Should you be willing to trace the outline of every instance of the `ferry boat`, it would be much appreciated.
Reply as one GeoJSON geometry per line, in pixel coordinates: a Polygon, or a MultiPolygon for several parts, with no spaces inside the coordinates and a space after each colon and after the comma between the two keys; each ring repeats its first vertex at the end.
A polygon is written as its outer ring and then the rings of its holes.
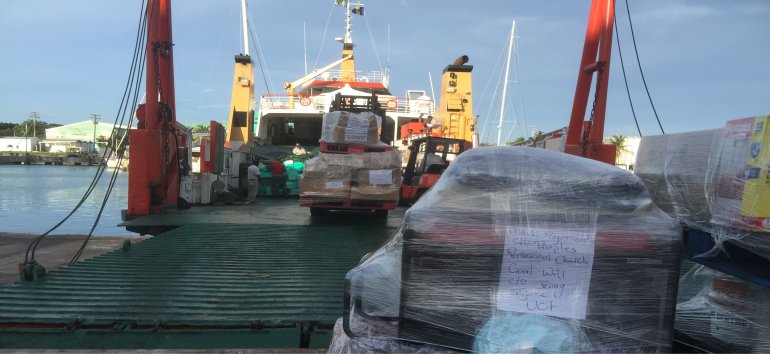
{"type": "Polygon", "coordinates": [[[320,137],[323,113],[327,112],[336,94],[350,96],[371,97],[373,93],[386,113],[382,123],[382,140],[390,145],[400,139],[399,127],[414,120],[432,115],[436,109],[433,98],[429,97],[424,90],[406,90],[404,97],[395,96],[389,89],[390,78],[387,70],[377,71],[357,71],[351,28],[351,3],[346,1],[346,34],[336,40],[342,43],[342,54],[340,59],[333,62],[293,81],[284,83],[286,94],[262,94],[259,99],[256,128],[256,140],[258,145],[292,146],[297,143],[307,146],[317,146],[320,137]]]}

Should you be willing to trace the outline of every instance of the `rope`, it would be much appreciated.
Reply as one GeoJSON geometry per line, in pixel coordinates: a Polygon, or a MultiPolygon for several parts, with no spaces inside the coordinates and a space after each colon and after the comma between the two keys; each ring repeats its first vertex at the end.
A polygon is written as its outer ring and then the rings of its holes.
{"type": "Polygon", "coordinates": [[[632,114],[639,136],[642,137],[642,134],[640,128],[634,108],[630,92],[623,59],[622,52],[620,44],[619,33],[617,23],[617,21],[614,21],[614,24],[616,36],[616,40],[618,52],[622,70],[625,86],[630,107],[632,114]]]}
{"type": "Polygon", "coordinates": [[[313,68],[317,67],[318,62],[324,45],[331,17],[334,10],[334,6],[330,6],[330,10],[328,15],[327,18],[322,37],[321,42],[318,53],[313,65],[313,68]]]}
{"type": "Polygon", "coordinates": [[[263,56],[260,44],[258,38],[251,30],[255,27],[249,13],[249,21],[251,25],[249,28],[249,32],[251,35],[250,39],[252,44],[255,48],[257,54],[257,58],[260,68],[265,86],[269,96],[272,95],[270,85],[267,83],[273,81],[268,79],[270,79],[269,74],[266,63],[263,64],[262,56],[263,56]]]}
{"type": "Polygon", "coordinates": [[[373,34],[371,30],[369,21],[367,16],[361,16],[365,18],[364,19],[371,43],[375,53],[375,57],[382,71],[383,70],[384,72],[384,67],[382,64],[379,53],[378,52],[376,44],[374,40],[373,34]]]}
{"type": "MultiPolygon", "coordinates": [[[[138,28],[138,33],[135,45],[135,49],[126,89],[116,117],[116,124],[122,126],[125,120],[126,114],[130,115],[126,126],[131,127],[133,124],[134,113],[139,102],[139,95],[141,88],[141,79],[144,75],[145,61],[144,51],[146,50],[145,31],[142,31],[147,21],[147,13],[145,10],[138,28]],[[131,104],[127,104],[130,99],[131,104]],[[133,92],[129,91],[133,88],[133,92]]],[[[69,263],[71,265],[76,263],[82,255],[102,215],[114,187],[124,155],[118,153],[118,162],[113,172],[100,208],[94,223],[91,228],[88,235],[78,250],[69,263]]]]}
{"type": "MultiPolygon", "coordinates": [[[[120,111],[124,108],[124,104],[130,96],[131,88],[134,87],[134,81],[138,81],[143,72],[143,55],[145,47],[139,43],[144,43],[144,38],[145,32],[142,30],[146,23],[147,17],[147,13],[144,0],[143,0],[141,6],[140,18],[137,33],[134,54],[129,75],[121,103],[121,107],[113,125],[113,130],[111,136],[117,134],[117,127],[123,123],[123,118],[118,124],[118,117],[121,116],[120,111]],[[137,63],[141,63],[141,68],[138,72],[136,71],[137,63]]],[[[106,169],[105,165],[99,164],[93,178],[84,195],[72,210],[60,221],[50,229],[38,237],[29,244],[25,254],[25,263],[30,259],[34,261],[37,247],[42,240],[65,222],[79,209],[92,193],[101,177],[106,169]]],[[[92,234],[102,213],[110,194],[114,181],[112,180],[104,199],[102,207],[97,216],[96,221],[76,256],[77,258],[81,254],[92,234]]],[[[110,148],[108,153],[106,148],[102,156],[103,161],[109,159],[114,151],[110,148]]],[[[134,102],[135,104],[139,85],[134,91],[134,102]]],[[[117,166],[116,169],[114,173],[117,173],[117,166]]]]}
{"type": "Polygon", "coordinates": [[[635,54],[642,80],[650,103],[658,124],[660,128],[662,134],[666,134],[663,128],[657,113],[652,99],[644,76],[639,56],[632,23],[628,1],[628,0],[625,1],[627,12],[632,38],[635,54]]]}

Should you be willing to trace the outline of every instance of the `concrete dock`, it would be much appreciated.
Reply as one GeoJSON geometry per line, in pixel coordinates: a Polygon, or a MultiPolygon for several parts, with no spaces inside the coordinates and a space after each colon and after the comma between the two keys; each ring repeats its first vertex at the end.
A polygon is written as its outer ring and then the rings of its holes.
{"type": "MultiPolygon", "coordinates": [[[[23,262],[26,250],[29,244],[40,235],[0,232],[0,285],[10,284],[19,281],[18,263],[23,262]]],[[[36,252],[36,259],[50,271],[67,264],[78,250],[86,236],[82,235],[52,235],[45,238],[41,243],[36,252]]],[[[90,239],[88,245],[80,259],[85,260],[104,253],[121,248],[124,240],[129,239],[133,244],[147,238],[142,236],[97,236],[90,239]]]]}

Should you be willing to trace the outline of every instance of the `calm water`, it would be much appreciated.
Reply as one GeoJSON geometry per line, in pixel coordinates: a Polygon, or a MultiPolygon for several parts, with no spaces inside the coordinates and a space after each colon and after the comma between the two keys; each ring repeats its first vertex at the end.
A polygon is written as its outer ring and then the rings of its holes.
{"type": "MultiPolygon", "coordinates": [[[[35,233],[43,233],[64,218],[80,200],[97,171],[97,167],[74,166],[16,165],[0,165],[0,232],[35,233]]],[[[104,172],[95,190],[88,199],[72,217],[51,234],[87,234],[93,224],[104,197],[112,171],[110,168],[104,172]]],[[[121,222],[121,210],[127,207],[128,174],[123,172],[119,175],[98,225],[93,234],[107,236],[114,235],[136,235],[116,226],[121,222]]]]}

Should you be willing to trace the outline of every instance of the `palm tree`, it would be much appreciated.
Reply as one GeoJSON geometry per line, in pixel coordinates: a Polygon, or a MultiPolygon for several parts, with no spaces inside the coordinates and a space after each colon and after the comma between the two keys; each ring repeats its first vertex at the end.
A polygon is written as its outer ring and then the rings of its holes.
{"type": "Polygon", "coordinates": [[[616,164],[622,152],[623,153],[628,151],[626,141],[627,137],[622,135],[614,135],[609,139],[609,143],[616,146],[616,164]]]}
{"type": "Polygon", "coordinates": [[[201,139],[201,136],[206,134],[209,133],[210,127],[210,125],[206,124],[196,124],[191,126],[191,130],[193,134],[193,143],[195,144],[199,144],[201,139]]]}

